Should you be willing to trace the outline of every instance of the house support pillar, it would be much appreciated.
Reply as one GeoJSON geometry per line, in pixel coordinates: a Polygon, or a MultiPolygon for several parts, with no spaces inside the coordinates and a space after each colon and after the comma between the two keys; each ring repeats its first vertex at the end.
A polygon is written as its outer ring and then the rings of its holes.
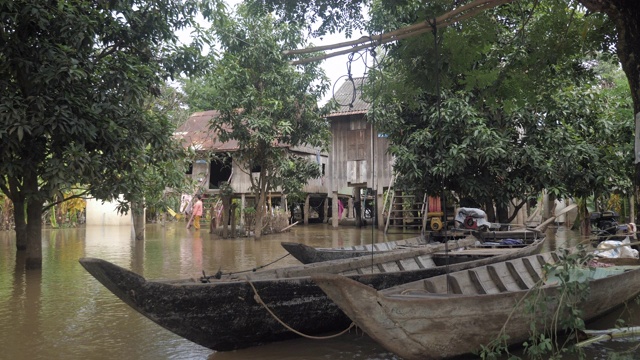
{"type": "Polygon", "coordinates": [[[384,207],[384,191],[380,192],[376,191],[376,199],[375,203],[376,213],[376,217],[375,221],[377,224],[379,230],[384,230],[385,226],[385,222],[383,217],[384,207]]]}
{"type": "Polygon", "coordinates": [[[338,197],[338,193],[337,191],[333,191],[332,196],[332,212],[331,216],[332,220],[332,227],[334,228],[338,228],[339,222],[339,207],[338,203],[339,201],[338,197]]]}
{"type": "Polygon", "coordinates": [[[245,222],[245,215],[244,211],[246,207],[246,198],[245,194],[241,194],[241,204],[240,219],[240,223],[243,228],[245,228],[246,223],[245,222]]]}
{"type": "Polygon", "coordinates": [[[324,223],[328,223],[329,216],[328,209],[329,198],[328,195],[325,199],[323,207],[323,218],[322,222],[324,223]]]}
{"type": "Polygon", "coordinates": [[[308,194],[306,194],[304,206],[304,225],[308,225],[309,223],[309,219],[310,201],[310,195],[308,194]]]}

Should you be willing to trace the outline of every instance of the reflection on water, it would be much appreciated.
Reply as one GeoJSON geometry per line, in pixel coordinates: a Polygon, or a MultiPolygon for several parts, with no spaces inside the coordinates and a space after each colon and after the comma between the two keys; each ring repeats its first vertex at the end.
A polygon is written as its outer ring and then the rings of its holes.
{"type": "MultiPolygon", "coordinates": [[[[148,225],[145,241],[132,241],[130,227],[91,227],[76,229],[45,230],[43,234],[43,269],[39,271],[25,271],[23,254],[16,255],[14,232],[0,232],[0,359],[196,359],[226,360],[257,359],[397,359],[366,336],[355,332],[325,341],[300,339],[232,352],[217,353],[187,341],[163,329],[137,313],[119,300],[85,271],[76,260],[81,257],[95,257],[107,260],[152,279],[163,278],[199,277],[203,270],[211,275],[220,269],[224,272],[249,270],[275,262],[271,267],[298,265],[298,261],[285,253],[280,241],[295,241],[318,247],[358,245],[407,238],[409,234],[384,234],[371,228],[341,227],[338,231],[326,225],[296,226],[288,233],[266,236],[257,241],[251,238],[235,239],[220,239],[204,231],[186,230],[183,223],[171,223],[166,226],[148,225]]],[[[547,250],[574,244],[580,240],[573,232],[560,228],[548,231],[547,250]]],[[[597,347],[593,356],[605,358],[606,348],[597,347]]],[[[615,318],[602,320],[602,328],[610,327],[615,318]]]]}

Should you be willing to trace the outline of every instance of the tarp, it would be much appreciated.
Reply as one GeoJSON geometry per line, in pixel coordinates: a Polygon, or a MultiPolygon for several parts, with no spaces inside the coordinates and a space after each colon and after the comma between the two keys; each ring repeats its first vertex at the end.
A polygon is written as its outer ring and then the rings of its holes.
{"type": "Polygon", "coordinates": [[[490,227],[491,223],[487,219],[486,214],[483,210],[476,208],[467,208],[463,207],[458,209],[458,213],[454,219],[465,227],[470,228],[465,222],[468,218],[473,219],[479,228],[483,226],[490,227]]]}

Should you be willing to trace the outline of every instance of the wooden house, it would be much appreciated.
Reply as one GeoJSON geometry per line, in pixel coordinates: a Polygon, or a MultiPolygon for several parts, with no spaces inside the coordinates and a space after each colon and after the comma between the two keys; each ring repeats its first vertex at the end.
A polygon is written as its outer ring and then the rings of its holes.
{"type": "MultiPolygon", "coordinates": [[[[378,219],[382,219],[384,203],[383,199],[384,191],[391,185],[393,158],[387,151],[389,143],[387,138],[384,134],[378,133],[373,125],[366,120],[370,104],[363,100],[361,88],[365,78],[355,78],[351,80],[346,80],[334,95],[334,99],[338,102],[339,108],[331,112],[328,118],[331,127],[332,139],[328,161],[328,168],[327,187],[332,200],[332,204],[336,204],[339,198],[343,201],[349,200],[349,214],[354,208],[357,213],[360,208],[365,220],[370,216],[374,216],[378,219]],[[361,209],[360,204],[364,205],[361,209]]],[[[338,227],[338,206],[332,206],[332,223],[333,227],[338,227]]],[[[383,221],[378,221],[378,228],[384,228],[383,221]]]]}
{"type": "MultiPolygon", "coordinates": [[[[185,148],[192,148],[198,156],[186,174],[200,185],[198,192],[211,196],[219,194],[221,182],[228,182],[233,190],[233,197],[241,199],[241,207],[252,206],[255,202],[254,196],[251,190],[251,181],[250,176],[256,176],[257,172],[249,174],[243,166],[234,160],[233,153],[239,149],[237,141],[220,142],[216,133],[209,128],[210,121],[218,116],[219,112],[211,110],[192,114],[185,123],[176,130],[174,137],[180,140],[185,148]]],[[[321,178],[310,180],[303,190],[312,198],[318,198],[321,203],[326,197],[327,192],[326,183],[326,167],[328,160],[328,155],[315,148],[299,146],[287,148],[290,152],[318,163],[323,174],[321,178]]],[[[272,204],[278,204],[284,208],[286,202],[283,198],[283,194],[278,190],[269,194],[272,204]]],[[[313,207],[314,200],[306,202],[313,207]]],[[[303,213],[308,217],[309,210],[303,213]]]]}

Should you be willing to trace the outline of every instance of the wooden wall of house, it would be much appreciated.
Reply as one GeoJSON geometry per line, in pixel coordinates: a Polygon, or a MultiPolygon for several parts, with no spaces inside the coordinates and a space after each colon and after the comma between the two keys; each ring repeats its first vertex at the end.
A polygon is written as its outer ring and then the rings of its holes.
{"type": "MultiPolygon", "coordinates": [[[[299,154],[297,155],[306,157],[309,161],[316,162],[319,157],[321,168],[324,166],[325,172],[325,176],[317,179],[310,180],[304,188],[303,191],[308,193],[319,194],[327,194],[326,178],[327,174],[326,173],[328,158],[326,154],[324,154],[319,156],[310,154],[299,154]]],[[[236,194],[247,194],[251,193],[251,179],[244,169],[239,166],[237,162],[233,161],[232,164],[232,175],[231,186],[236,194]]],[[[192,178],[194,181],[198,181],[203,178],[204,174],[208,173],[207,171],[209,164],[201,163],[205,160],[200,160],[193,164],[192,178]]],[[[217,190],[209,190],[209,179],[211,175],[210,173],[204,184],[203,189],[215,193],[217,190]]],[[[253,176],[257,176],[257,173],[250,175],[253,176]]],[[[276,193],[280,193],[279,189],[276,193]]]]}
{"type": "Polygon", "coordinates": [[[329,156],[328,175],[328,186],[330,192],[336,191],[344,193],[346,187],[363,187],[374,188],[380,193],[388,186],[392,175],[392,157],[387,153],[388,145],[388,139],[376,132],[372,133],[372,125],[366,122],[364,115],[351,115],[331,118],[332,145],[329,156]]]}

